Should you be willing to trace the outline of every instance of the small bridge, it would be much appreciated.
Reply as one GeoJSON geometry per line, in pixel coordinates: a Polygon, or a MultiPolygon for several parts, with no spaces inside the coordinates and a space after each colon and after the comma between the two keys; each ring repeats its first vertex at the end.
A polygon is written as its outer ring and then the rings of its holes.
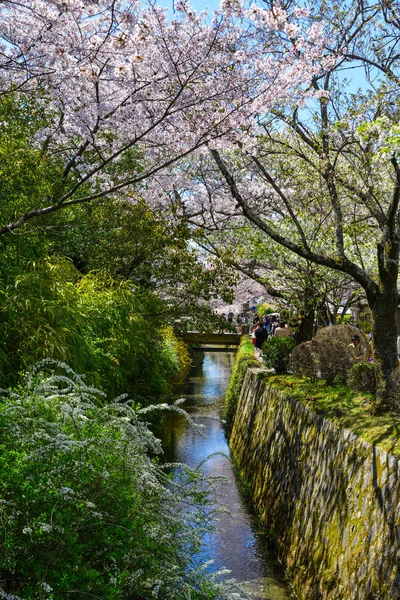
{"type": "Polygon", "coordinates": [[[188,332],[183,336],[183,340],[189,345],[194,346],[192,350],[219,352],[235,352],[240,343],[241,338],[241,334],[235,333],[208,333],[188,332]]]}

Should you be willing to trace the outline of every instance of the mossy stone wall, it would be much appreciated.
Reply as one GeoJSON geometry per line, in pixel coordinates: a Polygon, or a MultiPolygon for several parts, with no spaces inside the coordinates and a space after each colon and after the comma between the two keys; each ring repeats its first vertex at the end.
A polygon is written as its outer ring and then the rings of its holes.
{"type": "Polygon", "coordinates": [[[336,426],[265,383],[265,370],[249,368],[242,387],[230,440],[231,451],[242,475],[249,485],[254,502],[267,529],[276,541],[278,552],[292,578],[301,598],[309,600],[392,600],[400,596],[400,465],[396,458],[361,440],[354,434],[336,426]]]}

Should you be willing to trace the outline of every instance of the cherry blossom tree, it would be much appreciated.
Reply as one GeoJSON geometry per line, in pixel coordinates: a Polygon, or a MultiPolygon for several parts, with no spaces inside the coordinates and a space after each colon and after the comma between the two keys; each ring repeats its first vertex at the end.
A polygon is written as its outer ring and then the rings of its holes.
{"type": "Polygon", "coordinates": [[[119,0],[24,0],[1,2],[0,10],[0,98],[14,98],[17,106],[40,106],[46,115],[31,142],[37,150],[37,160],[51,163],[54,173],[50,188],[43,197],[31,199],[31,207],[23,211],[1,211],[8,220],[0,225],[0,234],[6,234],[19,228],[30,220],[76,204],[125,193],[132,201],[145,190],[147,180],[206,144],[224,138],[226,142],[246,135],[255,122],[253,116],[267,111],[279,100],[301,93],[301,84],[319,71],[324,41],[321,24],[306,23],[302,9],[294,8],[290,19],[279,7],[273,10],[256,7],[247,8],[237,0],[225,0],[212,17],[195,13],[185,1],[176,3],[176,13],[171,21],[165,9],[152,3],[144,4],[119,0]]]}
{"type": "Polygon", "coordinates": [[[342,7],[330,2],[310,3],[310,19],[323,8],[329,32],[331,50],[341,59],[323,74],[310,78],[310,89],[315,90],[315,100],[301,107],[297,102],[287,102],[260,117],[263,132],[244,143],[239,140],[236,152],[210,148],[215,168],[200,202],[202,212],[210,205],[207,223],[244,217],[269,238],[304,260],[350,276],[365,292],[373,317],[372,326],[378,387],[375,410],[390,408],[392,374],[398,365],[396,346],[396,311],[400,300],[397,288],[400,242],[400,133],[398,122],[400,108],[398,91],[399,79],[400,24],[391,3],[359,2],[355,0],[342,7]],[[365,87],[355,93],[346,78],[347,71],[363,70],[365,87]]]}
{"type": "Polygon", "coordinates": [[[230,265],[240,273],[264,287],[265,293],[276,303],[283,308],[287,307],[294,312],[292,321],[296,324],[295,338],[298,343],[312,339],[315,331],[314,323],[317,316],[319,326],[341,323],[349,307],[366,297],[362,289],[351,277],[337,271],[327,269],[297,256],[284,247],[271,241],[256,228],[237,220],[236,227],[203,233],[203,247],[213,255],[219,257],[223,256],[225,264],[230,265]]]}

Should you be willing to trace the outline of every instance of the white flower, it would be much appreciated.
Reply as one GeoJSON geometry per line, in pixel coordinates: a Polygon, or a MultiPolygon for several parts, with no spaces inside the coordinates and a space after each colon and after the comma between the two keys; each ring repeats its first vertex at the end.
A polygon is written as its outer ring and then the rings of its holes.
{"type": "Polygon", "coordinates": [[[59,491],[62,495],[66,496],[69,495],[73,495],[75,493],[71,488],[65,487],[61,487],[59,491]]]}

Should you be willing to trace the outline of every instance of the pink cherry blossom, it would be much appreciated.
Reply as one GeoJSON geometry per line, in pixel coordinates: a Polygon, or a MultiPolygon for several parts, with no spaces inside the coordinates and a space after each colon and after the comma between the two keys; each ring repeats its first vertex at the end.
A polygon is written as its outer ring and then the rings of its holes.
{"type": "MultiPolygon", "coordinates": [[[[122,0],[22,0],[18,2],[5,1],[0,4],[0,94],[22,94],[29,101],[45,105],[50,121],[38,134],[35,142],[49,154],[56,152],[65,162],[62,182],[58,182],[49,204],[34,208],[0,231],[4,234],[37,215],[119,191],[131,185],[140,183],[205,145],[221,139],[226,146],[248,138],[250,129],[257,128],[256,115],[268,112],[275,103],[305,95],[301,85],[330,64],[331,57],[325,57],[323,27],[317,23],[306,31],[300,23],[289,22],[287,14],[278,7],[273,12],[247,6],[239,0],[225,0],[211,18],[197,13],[183,0],[176,5],[177,12],[170,19],[166,9],[156,5],[122,0]],[[139,170],[120,171],[117,182],[107,175],[109,166],[119,161],[133,147],[141,157],[139,170]],[[85,183],[90,183],[90,193],[82,191],[85,183]]],[[[298,18],[305,15],[297,11],[298,18]]]]}

